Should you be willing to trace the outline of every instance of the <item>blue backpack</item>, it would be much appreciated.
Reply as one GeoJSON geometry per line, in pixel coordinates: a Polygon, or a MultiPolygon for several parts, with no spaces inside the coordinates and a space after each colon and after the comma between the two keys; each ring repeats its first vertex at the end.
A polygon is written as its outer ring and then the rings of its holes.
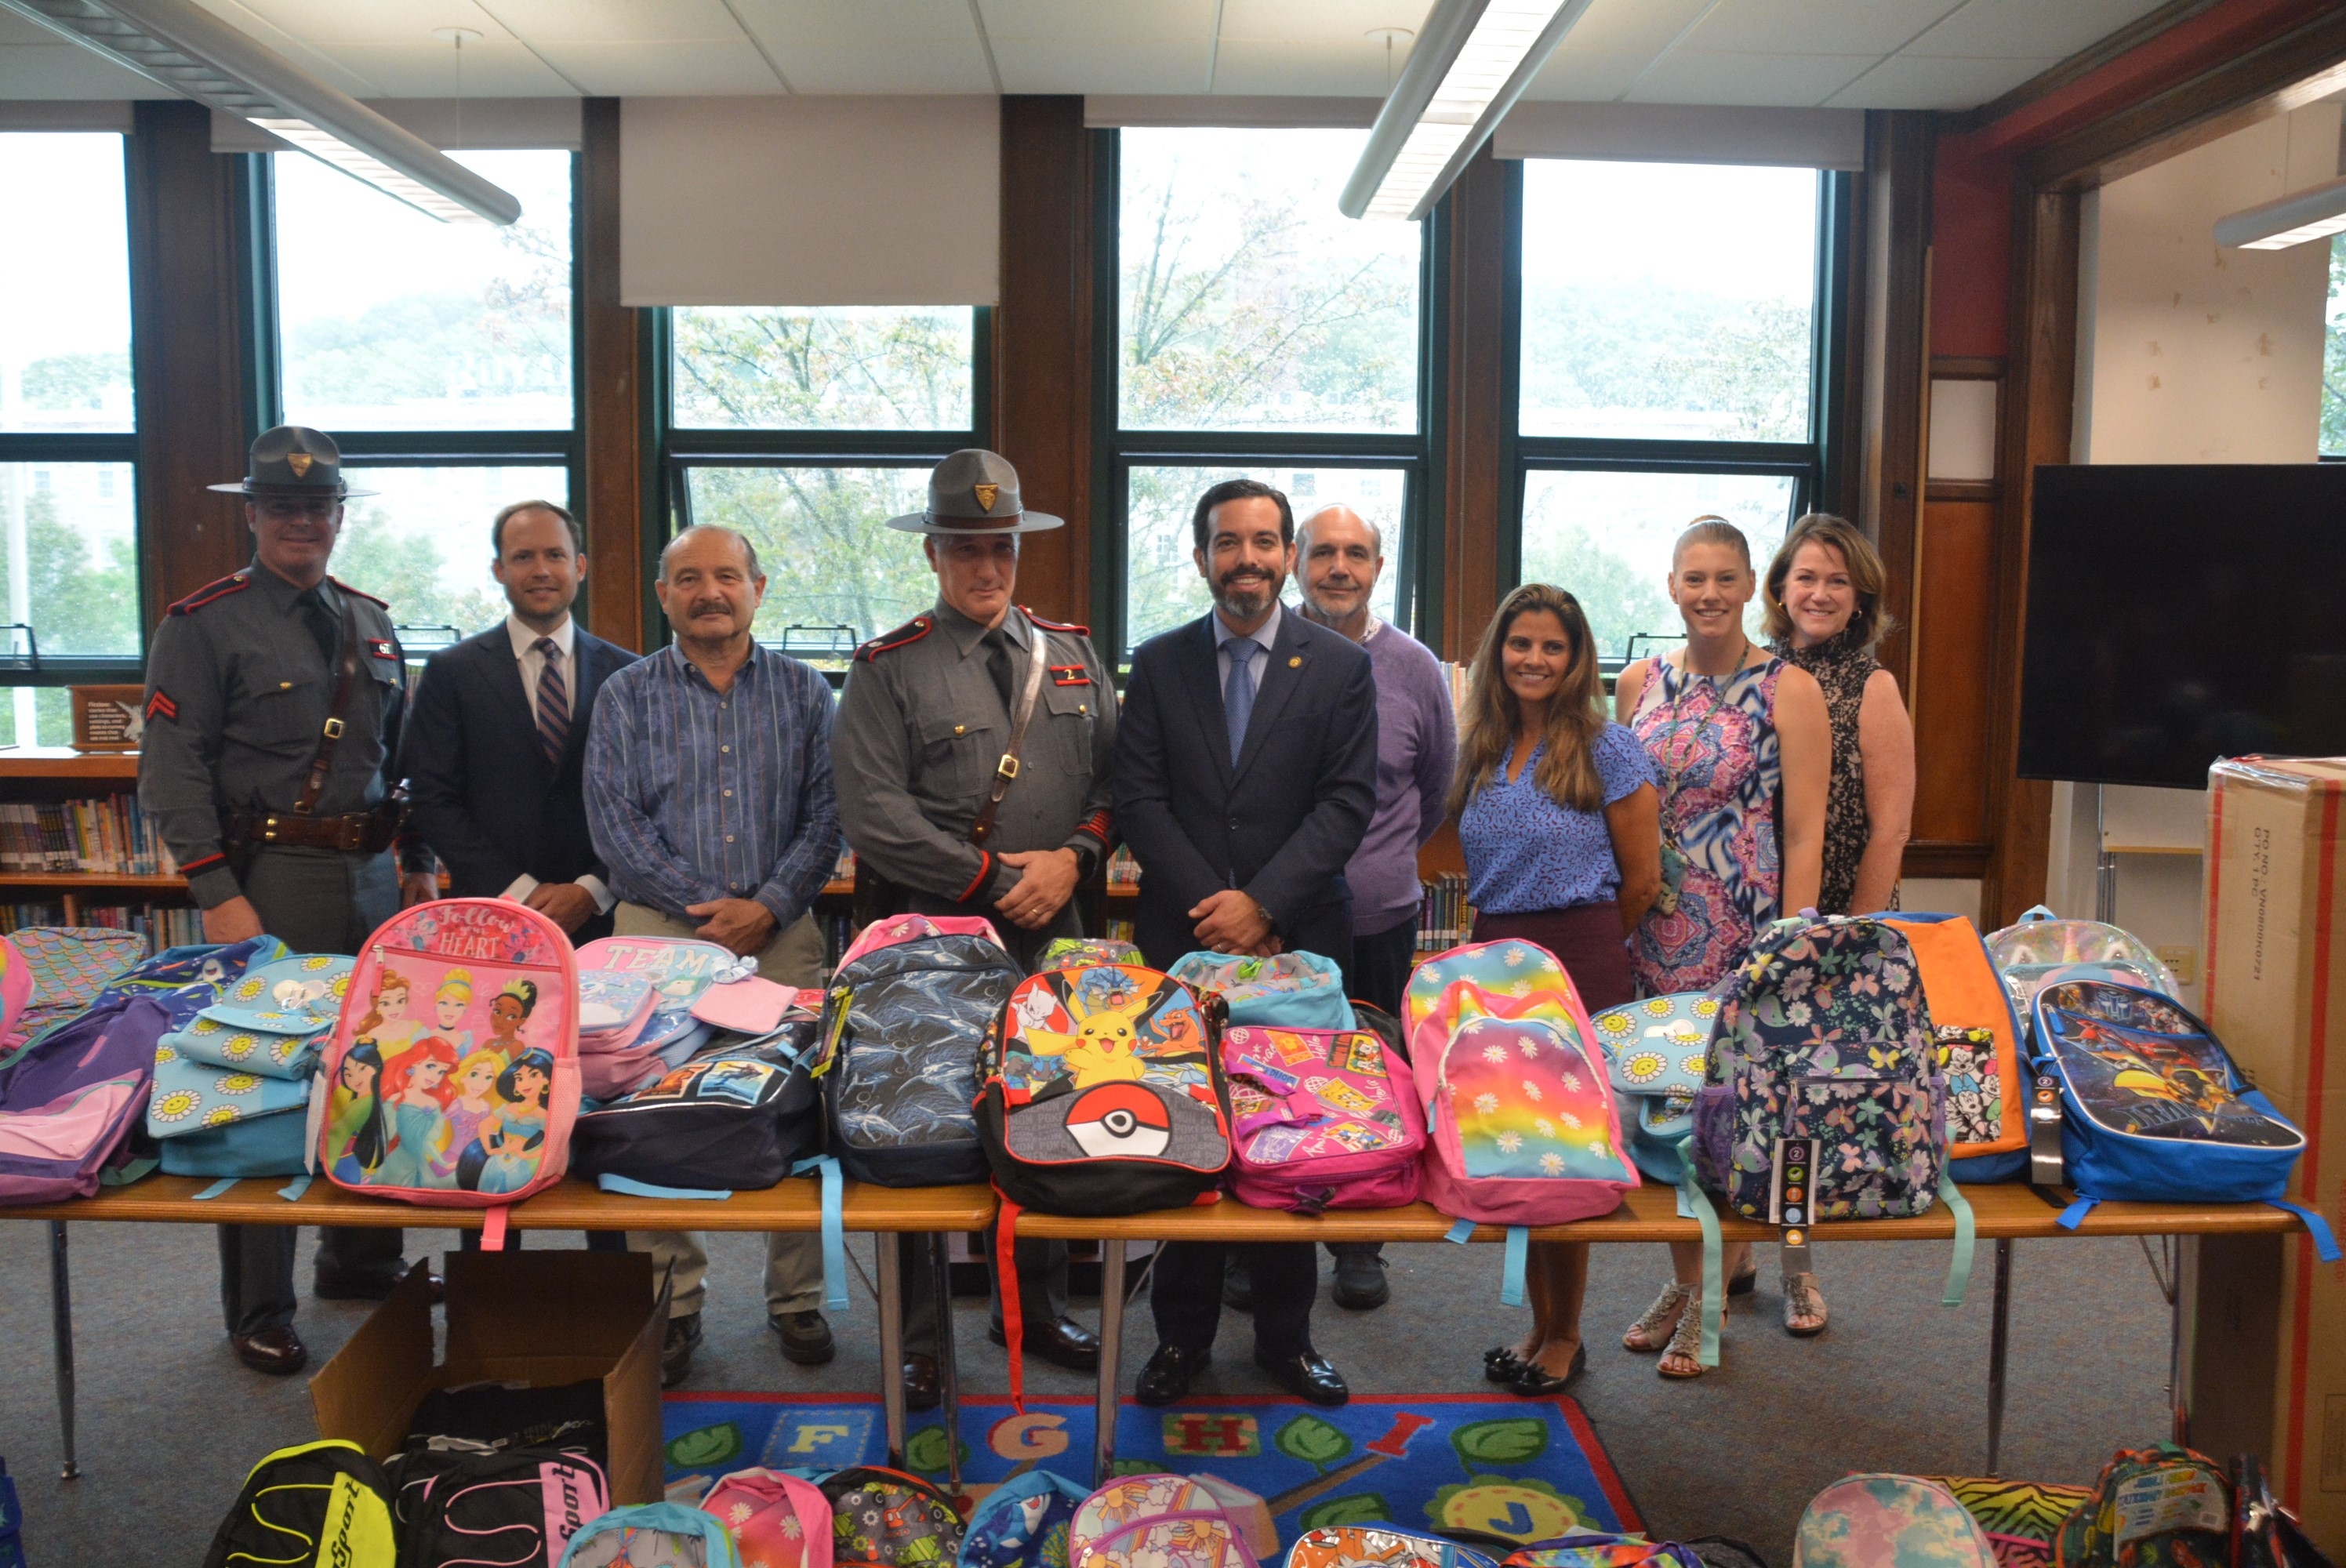
{"type": "Polygon", "coordinates": [[[22,1513],[14,1482],[7,1474],[5,1460],[0,1460],[0,1568],[25,1568],[26,1561],[22,1549],[21,1532],[22,1513]]]}
{"type": "Polygon", "coordinates": [[[355,960],[346,956],[302,953],[253,965],[184,1025],[158,1042],[147,1129],[159,1143],[161,1168],[168,1174],[239,1178],[301,1176],[306,1168],[308,1102],[322,1044],[331,1037],[355,960]]]}
{"type": "Polygon", "coordinates": [[[607,1568],[636,1563],[696,1562],[703,1568],[742,1568],[741,1560],[730,1535],[716,1517],[701,1510],[674,1502],[617,1507],[586,1522],[569,1541],[557,1568],[607,1568]]]}
{"type": "Polygon", "coordinates": [[[2079,1195],[2059,1221],[2073,1230],[2097,1202],[2268,1202],[2303,1217],[2323,1261],[2338,1261],[2341,1255],[2319,1213],[2284,1199],[2291,1172],[2306,1144],[2303,1136],[2261,1093],[2249,1086],[2208,1027],[2172,999],[2144,987],[2085,978],[2053,980],[2036,991],[2034,1001],[2038,1089],[2057,1088],[2061,1113],[2061,1145],[2069,1186],[2079,1195]]]}
{"type": "Polygon", "coordinates": [[[1695,1099],[1705,1081],[1710,1033],[1720,1010],[1719,1001],[1706,993],[1684,993],[1621,1004],[1592,1015],[1591,1025],[1607,1063],[1608,1075],[1627,1135],[1629,1156],[1645,1176],[1675,1186],[1688,1174],[1683,1146],[1693,1133],[1695,1099]]]}
{"type": "Polygon", "coordinates": [[[972,1512],[955,1563],[958,1568],[1038,1568],[1068,1563],[1067,1533],[1076,1511],[1090,1494],[1087,1489],[1046,1471],[1037,1470],[1015,1477],[987,1494],[972,1512]]]}
{"type": "Polygon", "coordinates": [[[1282,1028],[1351,1031],[1360,1027],[1344,991],[1341,972],[1333,960],[1301,951],[1260,958],[1201,951],[1184,955],[1167,972],[1202,997],[1214,992],[1226,1003],[1228,1023],[1282,1028]]]}

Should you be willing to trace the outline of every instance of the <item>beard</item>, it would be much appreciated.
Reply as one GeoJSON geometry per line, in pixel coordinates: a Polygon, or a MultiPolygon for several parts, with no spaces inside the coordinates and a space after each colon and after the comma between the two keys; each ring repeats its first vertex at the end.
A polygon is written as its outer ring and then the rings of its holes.
{"type": "Polygon", "coordinates": [[[1217,579],[1214,585],[1213,596],[1217,607],[1229,618],[1239,621],[1251,621],[1263,615],[1279,596],[1284,583],[1283,575],[1267,575],[1242,582],[1236,581],[1237,573],[1229,573],[1217,579]]]}

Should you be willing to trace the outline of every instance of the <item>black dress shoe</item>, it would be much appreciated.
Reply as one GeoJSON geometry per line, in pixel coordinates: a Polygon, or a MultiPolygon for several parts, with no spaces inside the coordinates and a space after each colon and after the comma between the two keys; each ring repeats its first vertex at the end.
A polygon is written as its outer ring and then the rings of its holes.
{"type": "Polygon", "coordinates": [[[835,1355],[835,1341],[831,1329],[821,1311],[810,1310],[770,1314],[770,1328],[780,1337],[782,1358],[795,1365],[813,1366],[829,1362],[835,1355]]]}
{"type": "Polygon", "coordinates": [[[1341,1376],[1324,1357],[1311,1349],[1282,1357],[1270,1356],[1259,1348],[1255,1353],[1256,1364],[1291,1393],[1307,1401],[1321,1406],[1341,1406],[1349,1401],[1349,1389],[1341,1376]]]}
{"type": "Polygon", "coordinates": [[[1565,1374],[1559,1377],[1549,1374],[1535,1362],[1518,1362],[1519,1373],[1508,1385],[1516,1394],[1527,1397],[1538,1397],[1562,1393],[1585,1369],[1588,1359],[1586,1343],[1576,1347],[1575,1355],[1565,1374]]]}
{"type": "Polygon", "coordinates": [[[666,1327],[660,1359],[661,1383],[663,1388],[672,1387],[683,1380],[689,1371],[693,1355],[703,1339],[700,1313],[671,1318],[666,1327]]]}
{"type": "Polygon", "coordinates": [[[904,1358],[903,1366],[906,1409],[910,1411],[923,1411],[936,1408],[941,1399],[941,1384],[939,1366],[936,1357],[919,1353],[909,1353],[904,1358]]]}
{"type": "Polygon", "coordinates": [[[231,1336],[232,1346],[240,1359],[251,1369],[273,1376],[287,1376],[300,1371],[306,1365],[308,1350],[291,1324],[264,1329],[250,1335],[231,1336]]]}
{"type": "Polygon", "coordinates": [[[1501,1384],[1513,1384],[1526,1364],[1508,1347],[1502,1346],[1486,1351],[1484,1359],[1484,1374],[1488,1380],[1501,1384]]]}
{"type": "MultiPolygon", "coordinates": [[[[1096,1336],[1064,1314],[1049,1323],[1025,1326],[1022,1335],[1023,1349],[1057,1366],[1081,1371],[1096,1370],[1100,1349],[1096,1336]]],[[[989,1327],[988,1339],[996,1345],[1007,1347],[1006,1330],[999,1324],[989,1327]]]]}
{"type": "Polygon", "coordinates": [[[1135,1386],[1135,1398],[1142,1406],[1168,1406],[1187,1395],[1191,1379],[1209,1364],[1211,1349],[1187,1350],[1161,1343],[1143,1369],[1135,1386]]]}
{"type": "Polygon", "coordinates": [[[1391,1297],[1384,1259],[1372,1253],[1349,1251],[1337,1257],[1332,1298],[1337,1306],[1352,1310],[1371,1310],[1384,1305],[1391,1297]]]}

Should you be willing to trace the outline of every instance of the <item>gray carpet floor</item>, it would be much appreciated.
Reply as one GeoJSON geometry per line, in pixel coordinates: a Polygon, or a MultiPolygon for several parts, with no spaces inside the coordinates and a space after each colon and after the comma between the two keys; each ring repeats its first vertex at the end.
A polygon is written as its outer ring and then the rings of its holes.
{"type": "MultiPolygon", "coordinates": [[[[1668,1267],[1659,1246],[1599,1249],[1585,1318],[1591,1362],[1574,1390],[1653,1532],[1675,1537],[1716,1533],[1741,1538],[1784,1568],[1800,1509],[1823,1484],[1852,1470],[1975,1474],[1984,1465],[1992,1267],[1985,1243],[1967,1304],[1952,1311],[1937,1306],[1948,1252],[1941,1244],[1888,1243],[1819,1249],[1832,1322],[1823,1338],[1798,1342],[1781,1333],[1773,1256],[1763,1255],[1762,1288],[1729,1316],[1722,1367],[1693,1383],[1664,1382],[1650,1359],[1617,1349],[1617,1334],[1647,1303],[1668,1267]]],[[[249,1467],[270,1449],[316,1435],[303,1379],[269,1380],[240,1368],[219,1331],[213,1233],[204,1227],[80,1225],[70,1232],[77,1339],[80,1480],[61,1481],[51,1351],[46,1226],[0,1224],[0,1451],[22,1492],[30,1568],[195,1568],[249,1467]]],[[[2168,1309],[2134,1241],[2070,1240],[2018,1244],[2004,1473],[2040,1481],[2088,1481],[2115,1448],[2163,1437],[2168,1309]]],[[[1499,1247],[1434,1245],[1390,1247],[1393,1301],[1371,1314],[1337,1309],[1323,1292],[1313,1323],[1317,1343],[1362,1393],[1481,1390],[1480,1352],[1519,1333],[1520,1315],[1498,1304],[1499,1247]]],[[[859,1285],[832,1364],[809,1372],[780,1361],[757,1296],[763,1248],[756,1237],[713,1237],[708,1338],[688,1387],[707,1390],[877,1390],[874,1311],[859,1285]]],[[[984,1304],[965,1299],[957,1316],[965,1387],[1006,1392],[1004,1360],[984,1339],[984,1304]]],[[[1248,1357],[1248,1324],[1227,1313],[1218,1360],[1198,1392],[1271,1392],[1248,1357]]],[[[365,1304],[304,1300],[300,1326],[319,1365],[370,1310],[365,1304]]],[[[1089,1379],[1028,1360],[1030,1392],[1087,1395],[1089,1379]]],[[[1125,1388],[1153,1344],[1144,1301],[1129,1316],[1125,1388]]],[[[409,1256],[454,1244],[450,1232],[409,1231],[409,1256]]],[[[305,1235],[299,1278],[307,1282],[312,1236],[305,1235]]],[[[851,1239],[869,1273],[870,1239],[851,1239]]]]}

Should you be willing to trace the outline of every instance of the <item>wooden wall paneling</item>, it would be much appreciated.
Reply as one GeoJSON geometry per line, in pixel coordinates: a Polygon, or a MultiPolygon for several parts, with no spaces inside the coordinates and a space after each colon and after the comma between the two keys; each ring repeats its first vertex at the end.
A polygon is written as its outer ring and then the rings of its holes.
{"type": "Polygon", "coordinates": [[[2071,449],[2077,314],[2080,200],[2076,189],[2034,189],[2024,181],[2014,188],[2012,355],[2001,441],[2002,497],[1996,528],[1994,575],[1996,585],[1988,809],[1993,845],[1983,882],[1982,918],[1993,926],[2009,922],[2044,897],[2050,829],[2050,785],[2017,778],[2018,722],[2030,510],[2036,465],[2068,462],[2071,449]]]}
{"type": "Polygon", "coordinates": [[[1006,96],[1001,100],[1002,193],[1000,298],[994,318],[992,444],[1017,468],[1025,504],[1066,518],[1065,529],[1028,536],[1022,542],[1019,599],[1045,615],[1091,623],[1094,321],[1092,137],[1084,126],[1083,99],[1077,96],[1006,96]]]}
{"type": "Polygon", "coordinates": [[[143,596],[149,622],[158,621],[169,604],[248,563],[251,540],[237,497],[208,492],[204,486],[241,476],[251,438],[246,413],[254,404],[247,354],[249,309],[242,284],[247,266],[250,191],[237,157],[211,153],[209,110],[193,102],[137,102],[128,160],[128,226],[136,420],[139,433],[137,483],[143,596]]]}
{"type": "MultiPolygon", "coordinates": [[[[1862,230],[1866,290],[1862,337],[1868,348],[1862,392],[1860,523],[1876,541],[1888,574],[1887,606],[1905,629],[1917,621],[1916,573],[1923,454],[1923,382],[1928,316],[1928,257],[1933,136],[1930,115],[1876,111],[1867,115],[1866,227],[1862,230]]],[[[1902,628],[1885,638],[1877,655],[1915,705],[1918,678],[1912,632],[1902,628]]]]}
{"type": "Polygon", "coordinates": [[[1987,778],[1995,617],[1996,507],[1991,503],[1929,501],[1918,573],[1929,599],[1913,630],[1916,664],[1924,673],[1917,700],[1917,781],[1908,859],[1910,875],[1923,860],[1965,856],[1974,867],[1964,875],[1977,876],[1987,849],[1987,778]]]}
{"type": "Polygon", "coordinates": [[[587,98],[582,105],[584,142],[578,183],[581,296],[579,301],[583,395],[578,413],[584,453],[584,491],[577,503],[594,569],[588,576],[586,616],[596,635],[638,652],[645,648],[645,596],[642,582],[645,470],[658,455],[643,450],[640,399],[643,379],[639,312],[620,303],[619,236],[620,99],[587,98]]]}
{"type": "Polygon", "coordinates": [[[1499,600],[1502,584],[1501,534],[1511,525],[1515,477],[1508,470],[1508,433],[1515,420],[1505,377],[1510,234],[1507,169],[1485,148],[1467,167],[1451,188],[1449,323],[1449,395],[1443,473],[1443,657],[1454,661],[1469,660],[1499,600]]]}

